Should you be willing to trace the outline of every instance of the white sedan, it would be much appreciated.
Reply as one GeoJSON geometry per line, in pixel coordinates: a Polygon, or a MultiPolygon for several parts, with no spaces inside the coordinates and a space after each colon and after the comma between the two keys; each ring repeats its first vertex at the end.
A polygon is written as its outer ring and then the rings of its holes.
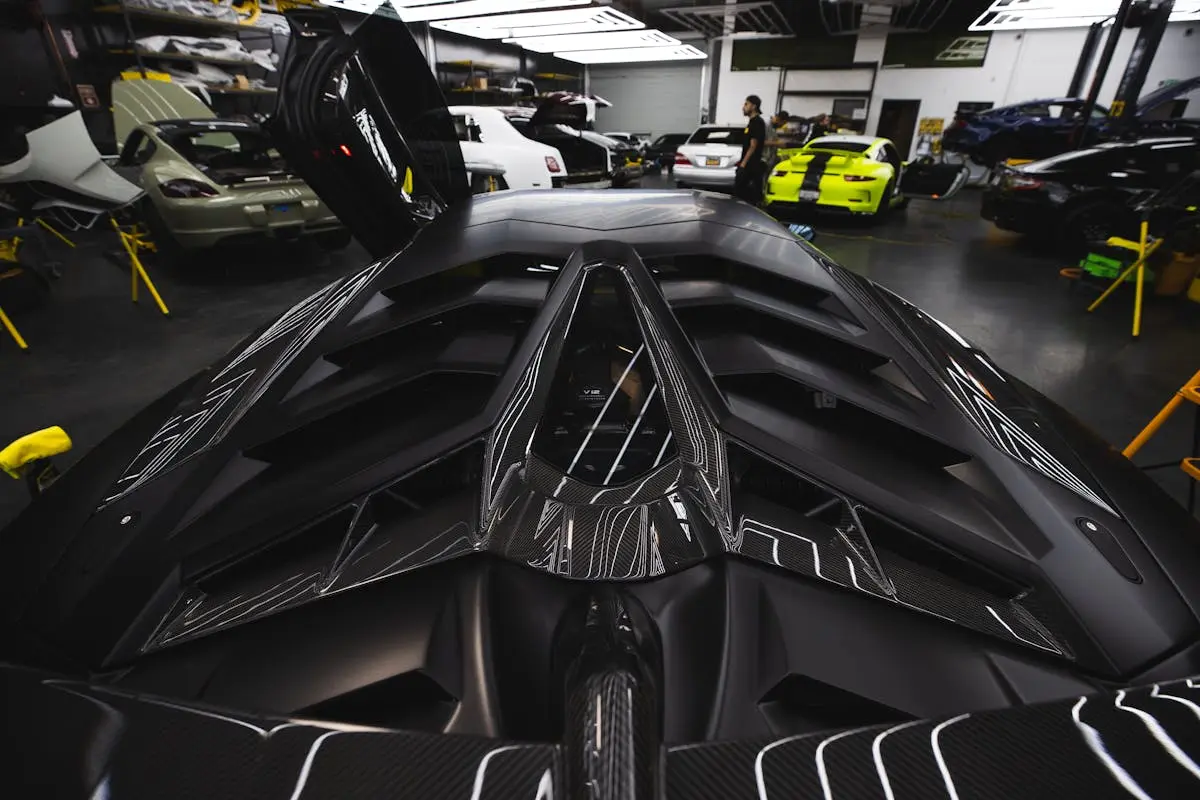
{"type": "Polygon", "coordinates": [[[559,187],[565,185],[567,173],[564,159],[556,148],[527,138],[514,128],[500,109],[480,106],[451,106],[449,110],[454,121],[464,159],[468,163],[492,163],[504,169],[502,188],[522,189],[559,187]]]}
{"type": "Polygon", "coordinates": [[[714,188],[732,190],[735,184],[737,163],[740,158],[745,134],[744,127],[706,125],[697,129],[684,144],[679,146],[675,156],[674,177],[679,187],[714,188]]]}

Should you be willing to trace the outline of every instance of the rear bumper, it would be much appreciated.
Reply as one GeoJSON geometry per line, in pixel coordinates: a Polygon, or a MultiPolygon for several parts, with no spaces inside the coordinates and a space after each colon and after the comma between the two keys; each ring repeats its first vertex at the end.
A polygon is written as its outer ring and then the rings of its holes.
{"type": "Polygon", "coordinates": [[[699,186],[715,186],[732,188],[736,182],[736,167],[719,168],[715,167],[699,167],[693,164],[677,164],[674,168],[674,176],[677,181],[699,186]]]}
{"type": "Polygon", "coordinates": [[[992,222],[1001,229],[1022,233],[1036,233],[1052,229],[1059,217],[1054,208],[1045,203],[1033,202],[1016,198],[995,188],[989,188],[984,192],[980,212],[981,217],[992,222]]]}
{"type": "Polygon", "coordinates": [[[284,195],[254,198],[262,202],[249,202],[235,196],[200,199],[170,199],[157,196],[151,197],[156,209],[176,241],[185,248],[198,249],[212,246],[232,237],[261,236],[269,238],[293,239],[318,232],[338,229],[343,226],[337,217],[309,191],[297,197],[284,195]]]}
{"type": "Polygon", "coordinates": [[[822,179],[818,198],[814,201],[801,201],[799,195],[804,176],[802,172],[782,177],[772,177],[768,181],[764,202],[768,206],[784,208],[814,208],[852,213],[873,213],[878,209],[880,198],[886,184],[880,184],[878,188],[866,189],[831,176],[822,179]]]}

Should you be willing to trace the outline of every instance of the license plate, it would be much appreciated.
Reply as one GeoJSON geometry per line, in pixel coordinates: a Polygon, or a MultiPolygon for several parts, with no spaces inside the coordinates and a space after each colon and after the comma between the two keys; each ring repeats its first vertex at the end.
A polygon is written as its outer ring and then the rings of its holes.
{"type": "Polygon", "coordinates": [[[705,166],[720,166],[720,158],[714,157],[709,157],[705,159],[705,166]]]}
{"type": "Polygon", "coordinates": [[[818,201],[820,194],[819,190],[799,190],[799,199],[802,201],[818,201]]]}
{"type": "Polygon", "coordinates": [[[288,204],[274,204],[272,207],[273,210],[281,212],[287,212],[293,208],[293,204],[288,204]]]}

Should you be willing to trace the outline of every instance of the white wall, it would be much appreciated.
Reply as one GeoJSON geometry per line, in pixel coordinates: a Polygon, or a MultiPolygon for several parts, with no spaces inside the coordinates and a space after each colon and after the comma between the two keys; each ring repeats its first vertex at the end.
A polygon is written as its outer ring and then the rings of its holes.
{"type": "Polygon", "coordinates": [[[777,109],[780,70],[774,69],[747,71],[731,71],[733,38],[724,38],[722,45],[718,70],[717,101],[713,120],[714,124],[741,124],[745,119],[742,113],[742,106],[746,97],[751,94],[758,95],[762,101],[762,111],[768,116],[777,109]]]}
{"type": "MultiPolygon", "coordinates": [[[[952,119],[959,101],[989,101],[999,106],[1027,100],[1065,95],[1086,37],[1086,27],[1032,31],[993,33],[984,66],[976,68],[881,69],[878,73],[867,128],[868,133],[874,133],[883,99],[921,100],[919,116],[952,119]]],[[[1143,92],[1148,92],[1166,78],[1184,79],[1200,74],[1200,24],[1175,23],[1168,26],[1151,66],[1143,92]]],[[[1106,106],[1112,99],[1136,37],[1136,30],[1123,31],[1098,101],[1106,106]]]]}
{"type": "MultiPolygon", "coordinates": [[[[998,106],[1030,99],[1065,95],[1086,36],[1086,28],[993,33],[984,66],[974,68],[881,69],[878,73],[866,131],[874,133],[883,99],[920,99],[920,116],[951,119],[959,101],[990,101],[998,106]]],[[[718,86],[715,122],[736,123],[742,121],[741,105],[747,94],[757,94],[763,99],[763,111],[769,113],[778,107],[779,70],[732,71],[732,39],[724,39],[717,76],[718,86]]],[[[1150,69],[1143,92],[1150,91],[1166,78],[1182,79],[1200,74],[1200,23],[1174,23],[1168,26],[1150,69]]],[[[1135,30],[1123,31],[1099,99],[1105,106],[1111,101],[1137,34],[1135,30]]],[[[880,35],[863,35],[856,44],[855,62],[881,61],[886,39],[880,35]]],[[[790,113],[808,115],[831,110],[832,98],[790,98],[783,104],[790,113]]]]}

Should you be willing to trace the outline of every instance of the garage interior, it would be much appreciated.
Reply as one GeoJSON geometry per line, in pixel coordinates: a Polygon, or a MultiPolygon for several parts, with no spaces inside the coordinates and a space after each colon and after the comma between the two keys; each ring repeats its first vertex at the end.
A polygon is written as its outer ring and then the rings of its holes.
{"type": "Polygon", "coordinates": [[[0,564],[0,707],[9,724],[0,763],[29,797],[570,798],[604,799],[1200,797],[1200,176],[1200,0],[0,0],[0,564]]]}
{"type": "MultiPolygon", "coordinates": [[[[409,22],[451,104],[492,105],[512,102],[498,84],[510,75],[527,76],[545,90],[581,91],[609,101],[595,111],[594,130],[645,134],[688,133],[700,123],[740,126],[745,96],[760,96],[764,116],[783,108],[796,120],[836,113],[840,128],[893,140],[906,159],[963,160],[972,172],[968,187],[944,202],[918,202],[878,224],[823,213],[811,218],[819,246],[836,260],[928,310],[994,357],[1006,369],[1072,411],[1118,448],[1128,442],[1191,375],[1200,314],[1187,293],[1147,299],[1139,339],[1129,337],[1130,291],[1087,314],[1094,290],[1059,275],[1080,258],[1054,243],[999,229],[978,215],[988,168],[939,149],[939,130],[954,123],[956,111],[1004,106],[1044,97],[1085,96],[1094,82],[1097,103],[1108,106],[1122,81],[1139,72],[1143,92],[1200,74],[1200,11],[1179,0],[1152,49],[1131,62],[1140,28],[1099,29],[1120,3],[1069,21],[1018,20],[980,31],[971,26],[993,13],[987,2],[817,2],[734,3],[633,0],[601,6],[627,14],[704,54],[690,60],[581,64],[504,42],[458,34],[435,21],[409,22]],[[955,43],[973,50],[947,54],[955,43]]],[[[9,439],[57,424],[68,431],[75,446],[59,460],[68,466],[138,409],[211,362],[253,330],[316,288],[369,259],[358,245],[327,253],[307,241],[224,244],[175,264],[152,252],[145,260],[172,314],[167,319],[145,301],[131,306],[124,277],[130,270],[109,230],[69,232],[70,246],[42,230],[43,257],[59,275],[46,294],[29,286],[28,274],[0,283],[2,305],[30,347],[23,352],[4,336],[0,367],[7,379],[3,436],[9,439]]],[[[117,153],[110,115],[93,94],[132,60],[88,51],[128,33],[113,28],[120,15],[84,12],[75,4],[50,1],[4,4],[13,17],[5,31],[6,102],[18,109],[48,95],[77,101],[101,153],[117,153]]],[[[236,85],[209,96],[221,115],[269,112],[272,74],[250,61],[245,74],[267,76],[240,94],[236,85]]],[[[1183,413],[1174,415],[1138,458],[1156,463],[1184,456],[1192,421],[1183,413]]],[[[0,483],[0,520],[10,519],[28,500],[20,482],[0,483]]],[[[1193,481],[1179,469],[1153,473],[1173,497],[1184,503],[1193,481]]],[[[640,189],[674,188],[669,169],[640,177],[640,189]]],[[[153,33],[158,20],[132,4],[130,21],[153,33]]],[[[1180,101],[1179,117],[1200,115],[1200,91],[1180,101]]],[[[274,51],[287,46],[278,26],[266,36],[274,51]]],[[[182,64],[186,60],[156,61],[146,52],[139,67],[182,64]]],[[[204,27],[183,25],[177,29],[194,35],[204,27]]]]}

